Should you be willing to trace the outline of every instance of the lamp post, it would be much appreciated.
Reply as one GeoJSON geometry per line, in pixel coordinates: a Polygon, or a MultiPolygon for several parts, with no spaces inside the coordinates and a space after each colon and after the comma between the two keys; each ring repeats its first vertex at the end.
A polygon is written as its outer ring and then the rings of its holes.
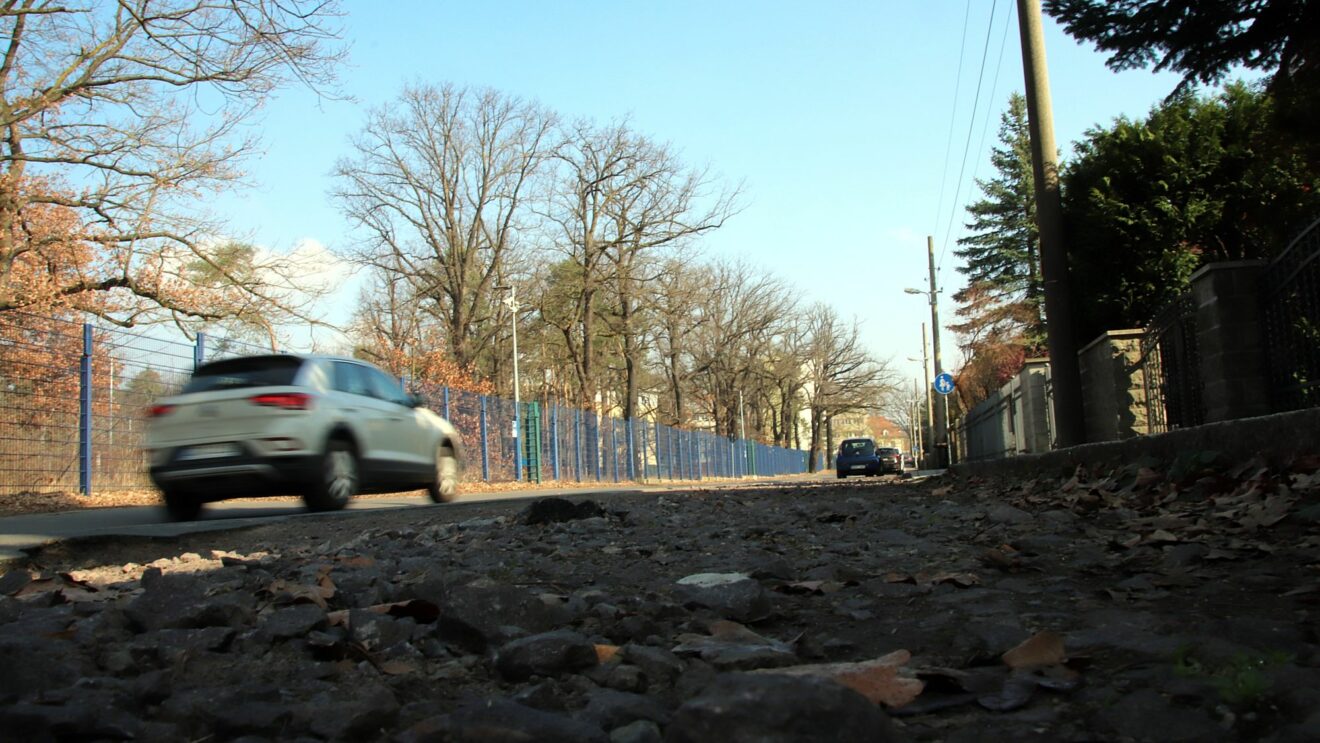
{"type": "MultiPolygon", "coordinates": [[[[934,406],[930,375],[929,360],[927,352],[927,343],[926,324],[922,322],[922,338],[921,342],[922,356],[920,360],[923,366],[924,397],[926,412],[926,426],[933,440],[936,436],[935,429],[934,406]]],[[[932,460],[931,453],[934,449],[933,445],[928,447],[928,442],[923,438],[921,451],[926,469],[932,469],[937,467],[938,463],[932,460]]],[[[908,361],[919,361],[915,358],[908,357],[908,361]]],[[[904,290],[910,292],[919,290],[904,290]]]]}
{"type": "MultiPolygon", "coordinates": [[[[932,330],[931,343],[935,377],[938,378],[943,372],[941,358],[936,277],[934,259],[933,238],[928,235],[929,291],[912,288],[905,288],[904,293],[927,296],[931,309],[931,318],[932,330]]],[[[948,444],[946,412],[944,405],[934,405],[934,416],[933,437],[934,467],[945,467],[948,462],[948,444]]],[[[927,395],[932,393],[928,384],[927,395]]]]}
{"type": "Polygon", "coordinates": [[[518,353],[517,336],[517,316],[519,307],[516,295],[516,286],[510,285],[496,285],[494,289],[509,292],[503,301],[506,307],[510,309],[512,316],[512,344],[514,411],[513,434],[514,439],[515,479],[521,482],[522,476],[522,451],[520,432],[521,415],[520,402],[518,353]]]}

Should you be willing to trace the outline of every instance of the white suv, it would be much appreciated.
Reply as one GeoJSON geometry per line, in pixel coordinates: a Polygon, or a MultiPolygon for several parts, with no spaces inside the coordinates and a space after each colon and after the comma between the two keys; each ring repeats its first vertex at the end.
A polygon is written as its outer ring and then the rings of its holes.
{"type": "Polygon", "coordinates": [[[206,501],[299,492],[310,510],[325,511],[343,508],[356,493],[426,489],[435,503],[452,500],[457,492],[463,454],[460,436],[449,422],[422,406],[418,398],[403,391],[399,381],[373,365],[355,359],[312,355],[266,355],[229,358],[199,366],[179,394],[159,400],[151,409],[147,437],[151,481],[161,490],[169,516],[182,521],[195,518],[206,501]]]}

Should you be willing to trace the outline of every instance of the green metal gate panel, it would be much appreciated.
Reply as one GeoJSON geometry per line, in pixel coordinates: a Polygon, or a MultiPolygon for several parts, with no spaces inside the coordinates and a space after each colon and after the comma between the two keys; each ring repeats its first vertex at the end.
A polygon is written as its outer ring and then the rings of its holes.
{"type": "Polygon", "coordinates": [[[541,452],[541,413],[538,401],[528,402],[522,434],[522,439],[524,447],[524,456],[523,460],[527,482],[542,483],[541,452]]]}

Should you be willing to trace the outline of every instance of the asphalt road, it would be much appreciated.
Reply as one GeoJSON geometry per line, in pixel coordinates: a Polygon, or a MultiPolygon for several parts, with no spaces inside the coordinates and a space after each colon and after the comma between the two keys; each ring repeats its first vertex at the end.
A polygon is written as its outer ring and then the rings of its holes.
{"type": "MultiPolygon", "coordinates": [[[[284,519],[327,516],[351,518],[355,513],[385,508],[460,507],[465,503],[494,500],[554,496],[586,496],[597,493],[663,492],[673,490],[746,486],[754,481],[668,483],[653,485],[613,485],[590,488],[539,489],[463,494],[457,503],[438,505],[419,495],[405,495],[356,499],[343,511],[330,514],[308,512],[299,501],[288,500],[221,502],[208,504],[199,520],[188,522],[169,521],[162,508],[150,506],[86,509],[0,518],[0,563],[23,559],[27,550],[63,540],[93,537],[124,536],[167,538],[190,533],[247,527],[284,519]]],[[[805,480],[801,475],[783,479],[755,481],[757,485],[800,484],[805,480]]],[[[805,478],[809,481],[834,480],[833,472],[805,478]]],[[[935,471],[917,471],[916,478],[939,473],[935,471]]]]}

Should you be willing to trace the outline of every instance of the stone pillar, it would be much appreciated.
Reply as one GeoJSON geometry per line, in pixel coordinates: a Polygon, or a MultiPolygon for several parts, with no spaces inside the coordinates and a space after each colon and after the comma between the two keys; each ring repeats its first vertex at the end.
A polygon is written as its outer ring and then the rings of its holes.
{"type": "Polygon", "coordinates": [[[1022,393],[1022,407],[1018,423],[1022,427],[1023,453],[1041,453],[1051,450],[1053,429],[1047,397],[1046,382],[1049,367],[1048,358],[1031,358],[1026,360],[1024,366],[1018,377],[1022,393]]]}
{"type": "Polygon", "coordinates": [[[1087,442],[1098,442],[1124,439],[1148,433],[1145,387],[1140,364],[1141,342],[1144,332],[1141,328],[1109,331],[1099,336],[1079,352],[1087,442]]]}
{"type": "Polygon", "coordinates": [[[1190,280],[1196,311],[1198,352],[1203,383],[1203,406],[1207,423],[1264,415],[1270,412],[1258,284],[1260,275],[1266,265],[1264,261],[1233,261],[1208,264],[1193,274],[1190,280]]]}

